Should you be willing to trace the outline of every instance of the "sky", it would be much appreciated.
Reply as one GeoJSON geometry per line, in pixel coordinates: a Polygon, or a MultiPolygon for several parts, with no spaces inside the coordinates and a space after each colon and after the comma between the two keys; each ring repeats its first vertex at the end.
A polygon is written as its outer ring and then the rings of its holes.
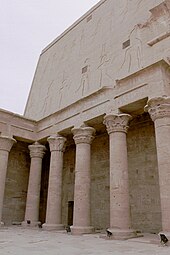
{"type": "Polygon", "coordinates": [[[19,114],[23,114],[24,110],[31,86],[39,56],[43,48],[44,48],[87,11],[96,4],[100,0],[0,0],[0,77],[0,108],[19,114]]]}

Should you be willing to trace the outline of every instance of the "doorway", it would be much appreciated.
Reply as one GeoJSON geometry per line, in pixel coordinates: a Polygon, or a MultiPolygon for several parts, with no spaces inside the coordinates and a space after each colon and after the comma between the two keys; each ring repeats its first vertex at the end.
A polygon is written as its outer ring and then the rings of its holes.
{"type": "Polygon", "coordinates": [[[74,205],[74,201],[68,201],[68,224],[69,226],[73,225],[73,213],[74,205]]]}

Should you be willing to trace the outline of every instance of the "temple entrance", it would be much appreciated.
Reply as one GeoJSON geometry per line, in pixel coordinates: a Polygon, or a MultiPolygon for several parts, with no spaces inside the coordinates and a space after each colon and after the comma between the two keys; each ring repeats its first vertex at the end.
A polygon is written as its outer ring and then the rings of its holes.
{"type": "Polygon", "coordinates": [[[67,219],[68,223],[69,226],[73,225],[73,213],[74,205],[74,201],[68,201],[68,221],[67,219]]]}

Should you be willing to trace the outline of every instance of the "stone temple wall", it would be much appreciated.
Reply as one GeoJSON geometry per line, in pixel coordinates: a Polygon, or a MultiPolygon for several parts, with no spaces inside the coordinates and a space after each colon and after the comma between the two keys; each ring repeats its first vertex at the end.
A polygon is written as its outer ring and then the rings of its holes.
{"type": "Polygon", "coordinates": [[[128,157],[129,169],[130,191],[131,217],[132,215],[132,225],[134,229],[139,229],[145,232],[157,232],[161,230],[161,214],[158,177],[157,160],[154,129],[153,122],[145,117],[141,117],[134,119],[130,127],[127,138],[128,146],[128,157]]]}
{"type": "Polygon", "coordinates": [[[92,161],[91,188],[91,215],[92,225],[97,229],[104,229],[109,226],[109,218],[110,220],[109,207],[110,202],[109,189],[109,141],[108,136],[109,135],[105,134],[95,138],[92,144],[92,161]]]}
{"type": "Polygon", "coordinates": [[[63,224],[67,225],[68,219],[68,202],[73,201],[74,201],[74,189],[75,171],[75,145],[70,145],[70,146],[66,148],[66,150],[64,154],[64,162],[63,173],[63,177],[62,196],[62,218],[63,224]]]}
{"type": "Polygon", "coordinates": [[[29,155],[28,144],[21,142],[18,141],[12,148],[9,157],[9,161],[7,173],[5,192],[3,211],[3,216],[2,220],[6,225],[10,225],[13,223],[21,222],[24,220],[26,201],[29,174],[30,164],[30,157],[29,155]]]}
{"type": "Polygon", "coordinates": [[[116,81],[135,73],[165,57],[169,54],[169,42],[163,39],[156,48],[147,45],[155,38],[159,37],[162,32],[166,34],[168,25],[169,14],[162,0],[131,0],[101,0],[95,8],[93,8],[76,22],[66,31],[43,50],[38,63],[25,111],[25,116],[32,119],[39,120],[53,113],[66,107],[106,86],[115,87],[116,81]],[[167,49],[167,51],[162,51],[162,49],[167,49]],[[39,96],[37,101],[37,94],[39,96]]]}

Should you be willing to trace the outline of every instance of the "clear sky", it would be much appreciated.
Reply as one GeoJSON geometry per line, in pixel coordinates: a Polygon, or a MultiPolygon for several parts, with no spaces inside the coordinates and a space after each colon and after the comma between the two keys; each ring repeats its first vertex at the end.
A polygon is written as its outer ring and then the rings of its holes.
{"type": "Polygon", "coordinates": [[[23,114],[26,102],[29,92],[39,56],[43,48],[49,44],[52,41],[74,22],[99,1],[100,0],[0,0],[0,108],[11,111],[16,113],[23,114]]]}

